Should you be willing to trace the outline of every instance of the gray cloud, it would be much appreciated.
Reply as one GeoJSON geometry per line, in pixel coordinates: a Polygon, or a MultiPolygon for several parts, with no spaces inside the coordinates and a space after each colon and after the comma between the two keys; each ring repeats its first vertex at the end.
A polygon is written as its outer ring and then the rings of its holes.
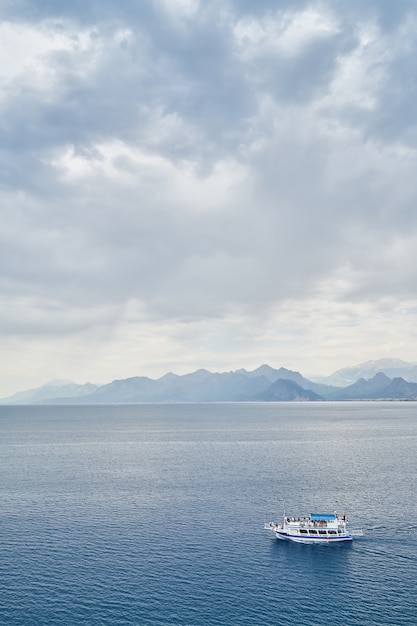
{"type": "Polygon", "coordinates": [[[154,320],[170,326],[170,337],[178,336],[176,324],[188,324],[190,337],[197,332],[189,324],[217,320],[245,319],[251,325],[292,305],[306,311],[314,299],[328,299],[328,311],[342,302],[356,304],[368,312],[370,302],[381,301],[381,315],[393,297],[403,299],[410,311],[415,304],[415,164],[415,59],[417,15],[411,2],[355,2],[348,3],[258,2],[201,3],[183,0],[176,2],[113,2],[37,2],[3,3],[0,14],[13,63],[0,68],[0,197],[3,226],[0,233],[0,286],[3,302],[3,335],[71,335],[97,328],[128,328],[154,320]]]}

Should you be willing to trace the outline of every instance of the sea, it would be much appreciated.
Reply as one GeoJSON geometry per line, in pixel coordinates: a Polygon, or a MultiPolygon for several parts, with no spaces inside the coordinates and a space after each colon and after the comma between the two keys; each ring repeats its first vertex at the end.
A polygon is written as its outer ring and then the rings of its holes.
{"type": "Polygon", "coordinates": [[[1,406],[0,416],[0,624],[9,626],[96,625],[273,626],[286,625],[401,626],[417,624],[417,402],[313,402],[309,403],[246,403],[84,406],[1,406]],[[280,521],[284,514],[297,516],[335,511],[348,514],[351,529],[362,529],[364,534],[352,542],[328,545],[306,545],[279,540],[263,528],[264,522],[280,521]]]}

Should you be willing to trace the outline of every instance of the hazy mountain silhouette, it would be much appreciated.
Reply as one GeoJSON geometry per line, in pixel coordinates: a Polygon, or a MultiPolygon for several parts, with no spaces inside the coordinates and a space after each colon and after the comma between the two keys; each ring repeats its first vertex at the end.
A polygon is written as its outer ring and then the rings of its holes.
{"type": "MultiPolygon", "coordinates": [[[[412,400],[417,399],[417,384],[400,377],[391,378],[385,373],[379,372],[370,378],[361,377],[352,384],[344,387],[332,386],[311,381],[297,372],[283,368],[275,369],[265,364],[252,371],[241,369],[229,372],[215,373],[202,369],[183,375],[168,373],[157,380],[141,376],[117,380],[104,385],[78,385],[70,381],[53,381],[39,388],[17,393],[0,401],[3,404],[90,404],[180,402],[306,401],[329,400],[366,400],[383,399],[412,400]]],[[[369,362],[369,372],[379,362],[369,362]]],[[[392,360],[383,360],[388,365],[392,368],[392,360]]],[[[410,372],[414,366],[408,363],[410,372]]],[[[407,363],[401,362],[404,367],[407,363]]]]}
{"type": "Polygon", "coordinates": [[[417,384],[408,382],[400,377],[391,379],[381,372],[369,380],[362,378],[352,385],[345,388],[334,397],[334,399],[342,400],[361,399],[417,399],[417,384]]]}
{"type": "Polygon", "coordinates": [[[399,359],[386,358],[377,360],[370,360],[356,366],[339,369],[331,375],[327,377],[320,377],[320,382],[333,386],[345,387],[349,385],[353,384],[361,378],[368,380],[372,378],[377,374],[382,372],[390,378],[402,377],[409,382],[417,382],[417,364],[408,362],[399,359]]]}

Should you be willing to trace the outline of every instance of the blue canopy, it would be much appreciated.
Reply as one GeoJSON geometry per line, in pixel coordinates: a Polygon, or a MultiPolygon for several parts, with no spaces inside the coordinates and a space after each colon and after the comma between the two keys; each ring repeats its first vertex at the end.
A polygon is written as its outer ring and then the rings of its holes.
{"type": "Polygon", "coordinates": [[[334,514],[315,514],[311,513],[310,517],[312,521],[335,521],[336,519],[336,515],[334,514]]]}

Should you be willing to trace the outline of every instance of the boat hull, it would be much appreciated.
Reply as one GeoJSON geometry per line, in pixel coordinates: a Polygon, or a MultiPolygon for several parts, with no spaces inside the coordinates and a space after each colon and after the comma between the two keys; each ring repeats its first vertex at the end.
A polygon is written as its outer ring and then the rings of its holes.
{"type": "Polygon", "coordinates": [[[353,540],[353,536],[349,534],[330,536],[305,536],[295,535],[284,532],[276,531],[275,534],[278,539],[285,540],[289,540],[294,542],[303,543],[314,543],[319,544],[341,542],[348,542],[353,540]]]}

